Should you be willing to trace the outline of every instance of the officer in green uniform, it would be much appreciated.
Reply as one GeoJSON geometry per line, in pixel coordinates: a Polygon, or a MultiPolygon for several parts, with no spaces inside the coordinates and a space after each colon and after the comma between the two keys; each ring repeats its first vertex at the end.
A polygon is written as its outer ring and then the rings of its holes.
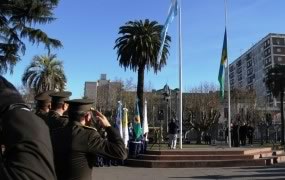
{"type": "Polygon", "coordinates": [[[37,101],[36,107],[36,111],[35,114],[40,117],[46,121],[47,121],[47,116],[49,111],[51,107],[51,99],[50,94],[54,92],[55,91],[47,91],[40,93],[35,96],[35,100],[37,101]]]}
{"type": "Polygon", "coordinates": [[[55,180],[56,176],[54,168],[53,154],[51,145],[49,129],[43,120],[30,111],[29,107],[26,106],[21,96],[14,86],[1,76],[0,77],[0,147],[2,147],[3,152],[0,151],[0,179],[3,180],[51,180],[55,180]]]}
{"type": "Polygon", "coordinates": [[[68,121],[68,117],[63,115],[68,109],[68,104],[64,102],[68,100],[72,93],[68,91],[63,91],[61,92],[57,92],[50,94],[50,95],[52,99],[51,105],[51,109],[48,114],[48,118],[47,123],[50,129],[51,130],[67,125],[68,121]]]}
{"type": "Polygon", "coordinates": [[[68,102],[69,106],[68,114],[69,118],[69,122],[67,126],[53,130],[51,136],[54,152],[56,173],[59,180],[92,180],[92,167],[94,164],[94,158],[96,154],[119,159],[126,159],[127,155],[123,140],[122,140],[118,131],[112,127],[104,115],[95,110],[96,118],[101,126],[107,131],[107,139],[102,138],[95,128],[89,127],[92,120],[90,109],[94,101],[86,99],[69,100],[68,102]]]}

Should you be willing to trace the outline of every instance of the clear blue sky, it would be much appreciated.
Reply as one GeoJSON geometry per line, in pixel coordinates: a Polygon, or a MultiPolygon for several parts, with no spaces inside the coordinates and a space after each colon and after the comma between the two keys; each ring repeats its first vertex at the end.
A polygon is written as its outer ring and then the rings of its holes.
{"type": "MultiPolygon", "coordinates": [[[[61,0],[55,11],[55,17],[58,19],[52,23],[42,27],[51,37],[55,37],[63,42],[64,48],[51,51],[59,56],[57,57],[64,62],[64,69],[68,80],[67,89],[73,92],[72,98],[79,98],[83,96],[84,86],[84,81],[97,81],[101,73],[106,73],[109,80],[113,80],[118,77],[124,80],[133,76],[135,83],[137,80],[137,74],[129,70],[125,71],[118,64],[116,52],[113,48],[118,34],[119,27],[130,20],[148,19],[158,21],[161,25],[165,22],[171,0],[84,0],[73,2],[65,0],[61,0]]],[[[222,47],[224,29],[225,25],[224,6],[224,0],[182,0],[182,22],[183,44],[183,89],[188,90],[204,81],[218,83],[217,79],[222,47]]],[[[285,4],[285,0],[228,0],[228,19],[227,23],[228,35],[228,47],[229,61],[231,62],[236,58],[269,33],[285,33],[285,15],[284,10],[285,4]]],[[[145,84],[146,86],[150,81],[155,89],[162,88],[165,83],[168,83],[171,88],[175,88],[179,86],[178,71],[178,60],[177,56],[178,48],[177,17],[169,27],[169,34],[172,38],[170,53],[167,66],[160,72],[156,75],[151,72],[145,73],[145,84]]],[[[30,63],[33,56],[47,53],[42,46],[31,46],[30,43],[27,47],[26,53],[22,58],[21,62],[16,65],[13,75],[5,75],[9,80],[17,86],[21,85],[21,77],[26,66],[30,63]]]]}

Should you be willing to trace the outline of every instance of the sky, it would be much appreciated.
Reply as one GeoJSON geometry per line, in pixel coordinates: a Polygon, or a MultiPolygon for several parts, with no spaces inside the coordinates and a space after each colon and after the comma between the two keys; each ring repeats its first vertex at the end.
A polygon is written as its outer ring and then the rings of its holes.
{"type": "MultiPolygon", "coordinates": [[[[35,26],[44,30],[51,37],[59,39],[63,44],[63,48],[56,50],[52,50],[59,60],[63,61],[64,71],[67,77],[67,90],[72,91],[72,98],[81,98],[84,93],[84,81],[96,81],[100,78],[100,74],[107,74],[107,79],[113,80],[118,79],[126,80],[132,78],[137,83],[137,73],[120,67],[117,58],[117,53],[114,47],[118,35],[119,27],[129,21],[149,19],[164,25],[171,1],[167,0],[87,0],[73,1],[61,0],[54,13],[57,20],[44,26],[35,26]]],[[[227,20],[225,24],[224,0],[179,0],[181,2],[182,34],[183,79],[182,83],[183,91],[188,91],[202,83],[206,82],[218,84],[218,76],[225,25],[227,26],[228,44],[228,55],[230,63],[269,33],[285,33],[285,15],[284,10],[285,0],[227,0],[227,20]]],[[[169,27],[168,33],[172,39],[170,46],[170,54],[167,61],[167,66],[155,75],[153,71],[145,72],[145,87],[150,85],[154,89],[160,89],[167,83],[171,89],[179,87],[178,35],[178,18],[177,16],[169,27]]],[[[31,62],[32,58],[36,55],[45,55],[48,51],[41,45],[33,45],[27,41],[27,49],[21,60],[16,66],[12,75],[8,73],[4,76],[16,86],[22,86],[21,78],[25,69],[31,62]]]]}

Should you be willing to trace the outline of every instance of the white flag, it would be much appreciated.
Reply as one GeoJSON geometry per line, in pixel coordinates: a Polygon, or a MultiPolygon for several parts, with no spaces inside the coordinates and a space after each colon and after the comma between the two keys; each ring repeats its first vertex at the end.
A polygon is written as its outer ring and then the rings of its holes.
{"type": "MultiPolygon", "coordinates": [[[[147,101],[145,100],[144,110],[144,114],[143,127],[142,126],[143,130],[143,135],[144,135],[149,132],[148,122],[147,113],[147,101]]],[[[147,137],[145,137],[145,140],[147,140],[147,137]]]]}
{"type": "Polygon", "coordinates": [[[123,137],[122,137],[124,141],[125,147],[127,147],[129,139],[128,123],[128,110],[127,108],[123,108],[123,113],[122,128],[122,133],[123,137]]]}

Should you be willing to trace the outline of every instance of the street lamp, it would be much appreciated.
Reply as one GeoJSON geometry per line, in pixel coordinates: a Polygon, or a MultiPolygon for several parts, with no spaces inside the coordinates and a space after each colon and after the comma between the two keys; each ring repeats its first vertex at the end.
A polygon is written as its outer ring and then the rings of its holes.
{"type": "Polygon", "coordinates": [[[168,104],[170,101],[170,118],[171,116],[171,91],[168,85],[166,84],[163,89],[163,94],[162,92],[163,98],[166,102],[166,131],[168,134],[168,126],[169,116],[169,112],[168,108],[169,110],[168,104]]]}

